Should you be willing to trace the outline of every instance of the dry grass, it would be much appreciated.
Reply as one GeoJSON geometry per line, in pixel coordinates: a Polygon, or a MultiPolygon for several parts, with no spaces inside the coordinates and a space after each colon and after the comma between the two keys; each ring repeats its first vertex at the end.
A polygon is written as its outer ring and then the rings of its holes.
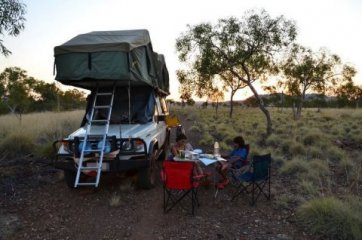
{"type": "Polygon", "coordinates": [[[51,156],[51,143],[56,140],[64,138],[79,127],[84,111],[77,111],[63,112],[59,113],[53,112],[47,112],[27,114],[23,116],[21,121],[13,115],[5,115],[0,117],[0,132],[1,136],[0,145],[2,149],[7,151],[7,154],[11,156],[18,155],[24,155],[29,154],[51,156]]]}

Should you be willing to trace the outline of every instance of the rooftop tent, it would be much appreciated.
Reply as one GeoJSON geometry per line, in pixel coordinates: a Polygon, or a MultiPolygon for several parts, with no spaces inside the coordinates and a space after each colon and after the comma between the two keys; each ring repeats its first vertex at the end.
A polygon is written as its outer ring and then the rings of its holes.
{"type": "MultiPolygon", "coordinates": [[[[167,76],[167,84],[164,77],[159,76],[163,72],[158,69],[165,69],[162,71],[167,71],[164,62],[160,61],[157,54],[153,51],[149,34],[147,30],[126,30],[124,31],[97,31],[79,35],[73,38],[61,45],[54,48],[56,75],[55,79],[64,84],[88,89],[92,89],[96,86],[106,87],[115,84],[118,86],[128,86],[129,83],[133,86],[149,86],[160,89],[164,92],[169,93],[167,76]]],[[[164,76],[168,75],[168,73],[163,73],[164,76]]]]}
{"type": "Polygon", "coordinates": [[[156,67],[157,65],[157,70],[158,82],[161,89],[169,89],[169,77],[168,72],[165,61],[164,55],[155,53],[157,61],[156,67]]]}

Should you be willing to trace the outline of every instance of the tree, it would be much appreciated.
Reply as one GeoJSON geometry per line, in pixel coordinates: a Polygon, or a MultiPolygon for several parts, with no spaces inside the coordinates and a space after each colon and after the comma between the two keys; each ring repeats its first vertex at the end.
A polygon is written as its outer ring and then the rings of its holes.
{"type": "Polygon", "coordinates": [[[218,112],[219,102],[224,100],[224,92],[218,89],[214,89],[210,94],[208,97],[208,100],[209,98],[214,105],[215,102],[215,106],[216,116],[218,112]]]}
{"type": "Polygon", "coordinates": [[[338,69],[341,65],[341,59],[336,55],[329,54],[325,49],[322,49],[317,52],[314,52],[310,49],[296,44],[292,47],[283,67],[283,72],[286,79],[284,83],[288,93],[297,98],[296,108],[293,106],[294,119],[300,119],[304,101],[306,97],[306,93],[311,90],[318,93],[324,93],[330,83],[334,85],[340,80],[340,77],[348,77],[353,71],[352,67],[347,66],[343,68],[343,74],[338,73],[338,69]]]}
{"type": "Polygon", "coordinates": [[[362,99],[362,86],[358,86],[354,84],[352,80],[348,80],[343,84],[342,84],[337,88],[335,92],[337,96],[337,98],[339,102],[343,102],[354,101],[356,109],[360,108],[359,107],[360,100],[362,99]]]}
{"type": "Polygon", "coordinates": [[[21,69],[17,67],[11,67],[5,69],[0,75],[0,86],[1,84],[0,93],[3,101],[8,107],[13,114],[18,113],[21,119],[22,113],[26,112],[33,101],[34,101],[32,93],[32,88],[35,82],[34,78],[27,76],[26,71],[21,69]]]}
{"type": "MultiPolygon", "coordinates": [[[[6,34],[12,36],[18,36],[25,26],[25,20],[24,16],[26,12],[26,5],[20,1],[16,0],[0,0],[0,35],[4,35],[6,34]]],[[[0,51],[2,55],[7,56],[12,52],[6,48],[3,44],[3,40],[0,38],[0,51]]]]}
{"type": "Polygon", "coordinates": [[[47,110],[51,111],[55,110],[59,110],[58,107],[59,100],[63,93],[61,91],[56,85],[55,83],[47,83],[42,81],[38,81],[34,84],[33,91],[37,94],[36,99],[36,101],[32,109],[33,110],[47,110]]]}
{"type": "Polygon", "coordinates": [[[200,86],[204,85],[208,86],[204,81],[209,83],[216,79],[217,80],[225,81],[225,76],[231,76],[241,83],[246,85],[250,88],[258,102],[259,107],[266,117],[267,123],[267,129],[266,131],[269,136],[272,132],[272,124],[269,111],[265,107],[263,102],[254,86],[254,82],[258,81],[266,80],[269,75],[277,72],[277,58],[280,51],[290,44],[296,37],[296,29],[295,24],[291,21],[286,20],[283,16],[272,18],[263,10],[258,13],[254,11],[247,12],[245,16],[240,20],[233,17],[225,19],[220,19],[216,25],[208,23],[203,23],[192,27],[188,26],[189,30],[178,38],[176,42],[176,47],[180,61],[185,62],[191,61],[190,67],[196,74],[199,78],[189,78],[194,84],[200,86]]]}
{"type": "Polygon", "coordinates": [[[70,110],[80,108],[84,108],[86,104],[86,102],[85,93],[76,89],[70,89],[72,90],[68,90],[62,94],[60,98],[61,106],[63,110],[70,110]]]}

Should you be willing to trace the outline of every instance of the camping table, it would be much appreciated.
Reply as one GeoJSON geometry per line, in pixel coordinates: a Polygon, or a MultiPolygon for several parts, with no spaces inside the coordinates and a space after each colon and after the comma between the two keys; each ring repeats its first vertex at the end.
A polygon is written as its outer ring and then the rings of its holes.
{"type": "MultiPolygon", "coordinates": [[[[215,157],[211,154],[200,154],[196,159],[186,158],[181,158],[177,156],[176,156],[172,159],[177,162],[202,162],[204,166],[207,166],[216,164],[218,162],[223,161],[227,161],[227,160],[221,157],[216,157],[216,160],[215,157]]],[[[213,170],[213,181],[216,191],[215,189],[215,193],[214,197],[216,198],[218,192],[218,188],[216,186],[216,170],[214,165],[213,170]]]]}

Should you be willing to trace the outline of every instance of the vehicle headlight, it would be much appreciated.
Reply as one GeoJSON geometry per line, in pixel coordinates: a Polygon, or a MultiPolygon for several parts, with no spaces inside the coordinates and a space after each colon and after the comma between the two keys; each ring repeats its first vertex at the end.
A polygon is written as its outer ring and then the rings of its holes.
{"type": "Polygon", "coordinates": [[[63,150],[67,152],[71,152],[70,145],[71,144],[67,141],[62,141],[62,144],[63,150]]]}
{"type": "Polygon", "coordinates": [[[144,151],[144,144],[142,140],[135,139],[131,140],[132,139],[125,141],[122,143],[121,150],[126,151],[144,151]]]}
{"type": "MultiPolygon", "coordinates": [[[[103,151],[105,152],[103,153],[107,153],[111,152],[111,144],[110,142],[106,140],[103,151]]],[[[103,141],[102,140],[98,142],[97,147],[99,149],[101,149],[103,144],[103,141]]]]}
{"type": "Polygon", "coordinates": [[[135,140],[134,142],[134,146],[136,151],[143,151],[144,149],[144,145],[143,141],[139,140],[135,140]]]}
{"type": "Polygon", "coordinates": [[[128,151],[132,150],[132,143],[130,140],[128,141],[123,142],[122,146],[122,150],[128,151]]]}

